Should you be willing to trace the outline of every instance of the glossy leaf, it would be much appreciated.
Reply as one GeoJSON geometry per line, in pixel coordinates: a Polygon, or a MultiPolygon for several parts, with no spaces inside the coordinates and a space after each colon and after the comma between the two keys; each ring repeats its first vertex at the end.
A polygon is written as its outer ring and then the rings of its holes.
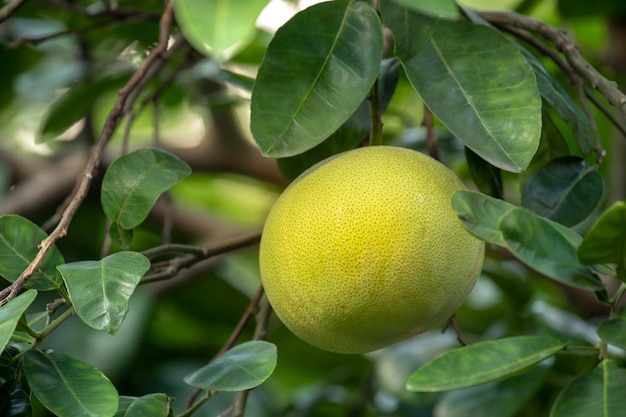
{"type": "Polygon", "coordinates": [[[508,338],[481,342],[465,347],[453,349],[427,363],[410,376],[407,383],[407,389],[411,391],[430,392],[444,391],[469,387],[505,378],[516,375],[529,369],[563,349],[564,345],[558,340],[553,338],[540,336],[520,336],[508,338]]]}
{"type": "Polygon", "coordinates": [[[176,0],[174,4],[177,23],[185,37],[195,49],[206,55],[215,57],[219,59],[227,59],[251,41],[256,31],[255,23],[259,15],[268,3],[268,0],[176,0]]]}
{"type": "MultiPolygon", "coordinates": [[[[354,148],[364,141],[370,131],[371,126],[370,111],[370,100],[365,99],[357,109],[344,124],[327,139],[318,145],[298,155],[286,158],[279,158],[277,162],[282,173],[291,181],[303,172],[318,162],[331,156],[354,148]]],[[[382,62],[378,83],[379,99],[382,114],[385,111],[394,92],[398,79],[399,61],[395,59],[387,59],[382,62]]]]}
{"type": "Polygon", "coordinates": [[[487,242],[493,243],[504,247],[506,244],[499,227],[500,219],[509,211],[517,207],[502,200],[486,196],[483,194],[465,190],[460,190],[453,194],[451,202],[453,209],[468,230],[477,237],[487,242]]]}
{"type": "Polygon", "coordinates": [[[119,401],[119,407],[115,417],[167,417],[169,414],[170,406],[169,405],[170,401],[167,395],[159,393],[155,393],[139,397],[134,397],[120,396],[119,401]]]}
{"type": "Polygon", "coordinates": [[[540,215],[570,227],[582,222],[595,210],[603,195],[603,180],[595,167],[589,167],[582,159],[575,157],[565,157],[550,161],[530,178],[523,189],[521,199],[522,205],[540,215]]]}
{"type": "Polygon", "coordinates": [[[538,147],[541,130],[541,101],[533,71],[521,53],[502,33],[489,27],[461,21],[456,22],[431,18],[411,11],[394,9],[393,3],[384,2],[382,11],[385,24],[395,33],[397,45],[396,52],[401,59],[410,82],[436,116],[458,139],[489,163],[504,170],[519,172],[527,167],[538,147]]]}
{"type": "Polygon", "coordinates": [[[59,417],[74,417],[78,416],[91,417],[113,417],[118,409],[118,395],[114,386],[102,372],[88,364],[66,355],[53,357],[36,350],[29,350],[24,357],[24,373],[29,384],[31,390],[45,407],[59,417]]]}
{"type": "Polygon", "coordinates": [[[22,315],[34,300],[37,294],[37,290],[28,290],[11,300],[0,309],[0,352],[2,352],[8,343],[22,315]]]}
{"type": "MultiPolygon", "coordinates": [[[[0,276],[13,283],[34,259],[39,251],[38,246],[43,240],[47,238],[47,234],[31,221],[16,215],[5,215],[0,217],[0,276]]],[[[46,256],[41,266],[26,283],[26,287],[44,291],[58,288],[61,282],[56,276],[56,266],[61,264],[65,261],[56,246],[52,246],[46,256]]]]}
{"type": "Polygon", "coordinates": [[[536,77],[539,90],[542,97],[571,128],[579,148],[583,155],[589,155],[593,150],[598,134],[595,132],[588,119],[580,108],[563,87],[543,66],[536,57],[525,49],[521,48],[522,52],[530,64],[536,77]]]}
{"type": "Polygon", "coordinates": [[[118,223],[122,229],[131,229],[139,225],[147,216],[159,196],[183,178],[190,174],[191,170],[188,165],[172,154],[158,149],[142,149],[123,156],[114,161],[109,167],[104,175],[101,192],[101,200],[103,209],[106,215],[113,223],[118,223]]]}
{"type": "Polygon", "coordinates": [[[588,264],[615,263],[626,267],[626,205],[623,201],[614,203],[598,220],[586,235],[578,249],[578,257],[582,263],[588,264]]]}
{"type": "Polygon", "coordinates": [[[626,320],[620,319],[611,319],[600,322],[597,328],[597,333],[600,338],[609,343],[616,346],[626,349],[626,320]]]}
{"type": "Polygon", "coordinates": [[[500,221],[500,228],[507,247],[515,256],[534,269],[551,278],[568,285],[589,290],[600,290],[604,289],[602,282],[592,273],[589,267],[580,263],[576,256],[577,245],[582,239],[574,232],[558,224],[537,216],[528,210],[521,208],[515,208],[505,214],[500,221]]]}
{"type": "Polygon", "coordinates": [[[113,244],[119,248],[123,250],[129,250],[131,246],[134,233],[132,229],[128,230],[124,229],[117,223],[112,223],[109,230],[109,235],[113,244]]]}
{"type": "Polygon", "coordinates": [[[0,408],[0,412],[4,412],[3,417],[32,417],[32,410],[29,395],[17,384],[6,399],[5,409],[4,410],[0,408]]]}
{"type": "Polygon", "coordinates": [[[211,363],[184,378],[185,382],[191,385],[205,390],[216,391],[239,391],[253,388],[263,383],[273,372],[276,366],[277,360],[276,346],[271,343],[263,341],[249,341],[241,344],[231,349],[211,363]]]}
{"type": "Polygon", "coordinates": [[[605,417],[614,417],[623,416],[626,409],[626,397],[623,390],[626,385],[626,369],[620,368],[611,360],[603,360],[596,369],[573,380],[560,394],[557,398],[551,411],[550,417],[586,417],[590,416],[605,417]]]}
{"type": "Polygon", "coordinates": [[[146,257],[137,252],[117,252],[99,261],[81,261],[67,264],[57,267],[65,282],[74,307],[80,318],[89,326],[97,330],[106,331],[113,334],[118,330],[127,314],[129,300],[141,278],[150,267],[150,262],[146,257]]]}
{"type": "Polygon", "coordinates": [[[455,2],[452,0],[392,0],[396,3],[407,7],[416,11],[437,17],[443,17],[453,19],[459,17],[459,12],[455,2]]]}
{"type": "Polygon", "coordinates": [[[550,368],[546,366],[536,366],[527,372],[507,379],[459,390],[451,391],[444,394],[440,401],[436,403],[434,414],[438,417],[455,417],[484,416],[511,417],[517,414],[520,410],[542,386],[548,376],[550,368]]]}
{"type": "Polygon", "coordinates": [[[378,15],[367,2],[352,2],[334,1],[317,4],[299,13],[277,31],[267,50],[264,61],[259,69],[251,100],[251,128],[253,135],[263,154],[272,157],[285,157],[299,154],[321,143],[340,127],[354,112],[367,95],[379,72],[382,50],[382,28],[378,15]]]}

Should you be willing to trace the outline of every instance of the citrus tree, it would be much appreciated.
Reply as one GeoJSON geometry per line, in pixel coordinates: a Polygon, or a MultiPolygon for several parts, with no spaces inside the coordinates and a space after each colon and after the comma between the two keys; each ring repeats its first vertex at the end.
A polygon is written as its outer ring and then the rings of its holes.
{"type": "MultiPolygon", "coordinates": [[[[0,299],[0,411],[5,416],[369,416],[621,416],[626,408],[626,315],[623,308],[626,285],[626,240],[625,169],[626,99],[615,82],[626,73],[626,6],[622,2],[569,0],[501,2],[432,0],[327,1],[308,6],[288,2],[207,0],[9,0],[0,7],[1,134],[0,275],[4,279],[0,299]],[[430,228],[445,237],[434,250],[423,240],[423,252],[407,251],[399,258],[366,252],[360,264],[391,262],[395,275],[410,274],[426,263],[445,271],[448,263],[464,263],[445,255],[463,239],[480,243],[465,262],[483,266],[477,283],[460,309],[467,292],[446,276],[451,293],[436,298],[442,312],[426,327],[401,335],[404,340],[369,353],[336,354],[311,346],[289,331],[274,313],[261,285],[259,253],[263,224],[275,200],[290,183],[305,187],[299,194],[350,200],[353,208],[374,198],[364,189],[334,187],[354,179],[383,177],[384,195],[397,191],[390,176],[413,169],[389,159],[369,159],[365,174],[350,167],[310,183],[303,180],[341,153],[366,146],[408,148],[428,159],[408,176],[414,183],[455,181],[454,191],[428,190],[419,198],[446,197],[423,218],[409,212],[398,229],[430,228]]],[[[262,246],[272,261],[269,280],[280,274],[291,251],[276,255],[283,236],[304,259],[320,245],[340,250],[340,265],[353,262],[344,242],[376,242],[385,253],[392,232],[362,223],[358,238],[331,236],[314,227],[290,241],[285,236],[309,215],[306,206],[296,214],[275,215],[262,246]]],[[[432,300],[422,293],[414,300],[412,279],[389,280],[377,273],[368,300],[390,293],[380,312],[408,320],[432,300]]],[[[351,317],[336,334],[323,330],[331,344],[353,325],[360,336],[369,335],[378,314],[351,317]]],[[[324,258],[310,264],[292,263],[303,284],[333,259],[324,258]]],[[[299,335],[313,334],[319,324],[305,315],[289,319],[299,335]]],[[[312,288],[321,303],[341,304],[343,298],[332,290],[312,288]]],[[[371,214],[406,213],[405,204],[390,204],[371,214]]],[[[281,317],[299,306],[281,303],[281,317]]],[[[381,320],[377,328],[394,327],[396,322],[381,320]]]]}

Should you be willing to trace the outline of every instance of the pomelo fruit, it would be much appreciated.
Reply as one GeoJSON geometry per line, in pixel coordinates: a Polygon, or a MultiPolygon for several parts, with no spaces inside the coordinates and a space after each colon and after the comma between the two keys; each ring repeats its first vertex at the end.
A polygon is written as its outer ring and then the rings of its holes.
{"type": "Polygon", "coordinates": [[[388,146],[371,146],[348,151],[329,158],[310,168],[290,184],[276,201],[267,218],[260,243],[260,272],[266,294],[276,314],[293,333],[310,344],[329,351],[345,353],[360,353],[375,350],[402,340],[442,324],[455,313],[470,293],[481,270],[484,256],[484,242],[470,235],[451,208],[451,194],[465,187],[452,171],[437,161],[416,151],[388,146]]]}

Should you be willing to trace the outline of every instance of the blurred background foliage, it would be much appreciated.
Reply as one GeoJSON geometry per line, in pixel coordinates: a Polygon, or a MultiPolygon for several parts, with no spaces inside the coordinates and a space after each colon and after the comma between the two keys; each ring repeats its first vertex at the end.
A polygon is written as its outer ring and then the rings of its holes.
{"type": "MultiPolygon", "coordinates": [[[[117,9],[134,12],[111,17],[103,11],[106,2],[39,0],[26,3],[14,17],[0,25],[0,72],[4,84],[0,92],[0,212],[22,214],[38,224],[46,223],[70,192],[117,93],[158,38],[158,22],[163,3],[157,0],[116,0],[117,9]],[[67,36],[46,37],[67,30],[67,36]]],[[[260,229],[273,202],[287,182],[273,161],[262,159],[250,141],[248,111],[251,82],[276,25],[280,24],[278,3],[293,14],[299,2],[272,2],[272,9],[263,15],[253,40],[222,65],[187,48],[184,55],[175,57],[147,89],[157,93],[137,107],[130,126],[119,128],[106,151],[106,163],[119,156],[126,140],[132,149],[156,142],[188,162],[195,172],[178,184],[136,231],[132,250],[143,250],[162,243],[164,218],[172,222],[172,242],[206,244],[260,229]]],[[[437,329],[381,351],[365,355],[343,355],[324,352],[299,341],[273,317],[268,338],[279,347],[279,361],[274,375],[250,396],[246,416],[479,416],[546,416],[555,396],[573,377],[596,366],[594,354],[575,353],[559,355],[550,376],[542,367],[510,380],[443,394],[408,393],[405,389],[406,378],[421,364],[457,344],[454,335],[437,329]],[[519,397],[519,387],[524,387],[527,397],[519,397]]],[[[121,394],[138,396],[160,391],[177,398],[172,407],[180,413],[193,389],[181,382],[184,376],[206,363],[225,343],[259,285],[257,250],[253,248],[199,264],[170,280],[142,286],[133,296],[130,313],[115,337],[90,329],[74,317],[46,341],[46,347],[74,356],[99,368],[113,381],[121,394]]],[[[586,293],[565,288],[534,273],[504,253],[490,252],[480,282],[456,318],[465,338],[470,342],[530,332],[596,343],[595,324],[607,311],[586,293]]],[[[588,60],[610,79],[626,80],[626,3],[615,0],[470,0],[461,4],[480,9],[517,10],[569,31],[588,60]]],[[[421,101],[401,72],[396,90],[383,117],[385,141],[422,150],[426,144],[421,101]]],[[[105,219],[95,190],[78,212],[66,237],[57,243],[66,260],[100,259],[105,232],[105,219]]],[[[600,168],[608,185],[605,205],[625,197],[624,141],[600,112],[596,118],[603,145],[610,156],[600,168]]],[[[461,145],[443,130],[438,134],[442,159],[463,178],[470,179],[461,145]]],[[[197,412],[196,416],[216,416],[230,405],[233,396],[222,392],[197,412]]],[[[548,112],[545,116],[563,136],[573,135],[569,128],[548,112]]],[[[544,63],[567,86],[567,81],[547,59],[544,63]]],[[[48,300],[40,296],[32,310],[41,311],[48,300]]],[[[253,328],[248,326],[240,339],[250,339],[253,328]]],[[[34,416],[46,416],[44,409],[34,410],[34,416]]],[[[593,218],[577,228],[583,233],[593,218]]],[[[510,201],[519,201],[520,195],[506,195],[510,201]]],[[[518,181],[511,174],[504,181],[518,181]]]]}

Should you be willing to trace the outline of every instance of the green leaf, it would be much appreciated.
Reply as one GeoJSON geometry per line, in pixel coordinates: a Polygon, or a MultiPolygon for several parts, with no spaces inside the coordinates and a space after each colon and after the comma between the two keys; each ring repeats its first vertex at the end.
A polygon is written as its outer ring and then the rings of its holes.
{"type": "Polygon", "coordinates": [[[603,195],[603,181],[601,176],[597,171],[596,167],[589,167],[583,159],[575,157],[565,157],[552,160],[533,175],[525,185],[522,191],[521,201],[522,205],[540,215],[569,227],[573,226],[583,221],[595,210],[603,195]]]}
{"type": "Polygon", "coordinates": [[[551,411],[550,417],[587,417],[591,416],[612,417],[623,416],[626,409],[626,397],[623,390],[626,385],[626,370],[618,367],[613,361],[604,359],[596,369],[577,378],[567,385],[557,398],[551,411]]]}
{"type": "Polygon", "coordinates": [[[502,178],[500,169],[488,163],[468,148],[465,146],[465,155],[469,171],[475,184],[481,192],[495,198],[502,199],[503,197],[503,191],[502,178]]]}
{"type": "Polygon", "coordinates": [[[553,338],[540,336],[520,336],[508,338],[481,342],[468,346],[451,350],[427,363],[410,376],[407,383],[407,389],[411,391],[434,392],[465,388],[513,376],[525,371],[563,349],[564,345],[558,340],[553,338]]]}
{"type": "Polygon", "coordinates": [[[192,386],[211,391],[240,391],[256,387],[264,382],[273,372],[276,366],[277,358],[276,346],[271,343],[263,341],[249,341],[241,344],[231,349],[211,363],[184,378],[185,382],[192,386]]]}
{"type": "Polygon", "coordinates": [[[10,301],[0,309],[0,352],[2,352],[8,343],[22,315],[34,300],[37,294],[37,290],[28,290],[10,301]]]}
{"type": "Polygon", "coordinates": [[[31,390],[45,407],[59,417],[74,417],[78,416],[91,417],[113,417],[118,409],[118,394],[112,383],[97,369],[88,364],[66,355],[53,357],[36,350],[29,350],[24,357],[24,373],[31,390]]]}
{"type": "Polygon", "coordinates": [[[499,228],[500,219],[509,211],[517,207],[502,200],[486,196],[483,194],[466,190],[459,190],[453,194],[451,202],[453,209],[468,230],[479,239],[502,246],[507,245],[499,228]]]}
{"type": "Polygon", "coordinates": [[[382,28],[378,15],[367,2],[354,2],[334,1],[317,4],[299,13],[278,30],[268,48],[263,62],[259,69],[251,100],[251,128],[253,135],[263,154],[272,157],[285,157],[299,154],[321,143],[340,127],[354,112],[367,95],[378,74],[382,52],[382,28]]]}
{"type": "Polygon", "coordinates": [[[464,389],[447,392],[436,404],[434,414],[439,417],[495,416],[500,417],[511,417],[517,414],[521,408],[525,405],[544,383],[551,369],[547,366],[536,366],[528,372],[500,381],[485,384],[464,389]]]}
{"type": "MultiPolygon", "coordinates": [[[[0,276],[13,283],[34,259],[39,251],[38,245],[47,238],[47,234],[31,221],[16,215],[5,215],[0,217],[0,276]]],[[[41,266],[26,283],[26,288],[31,288],[43,291],[57,289],[61,284],[61,280],[56,277],[56,266],[65,262],[56,246],[52,246],[45,257],[41,266]]]]}
{"type": "Polygon", "coordinates": [[[119,407],[115,417],[168,417],[170,406],[170,400],[167,395],[159,393],[155,393],[139,397],[134,397],[120,396],[119,401],[119,407]]]}
{"type": "MultiPolygon", "coordinates": [[[[366,138],[371,129],[370,108],[370,100],[366,99],[361,104],[345,123],[327,139],[318,145],[298,155],[286,158],[279,158],[277,162],[282,173],[291,181],[303,172],[315,164],[329,157],[356,147],[366,138]]],[[[386,109],[395,89],[398,79],[399,60],[395,59],[382,60],[378,84],[379,101],[382,114],[386,109]]]]}
{"type": "Polygon", "coordinates": [[[582,263],[587,264],[615,263],[619,265],[626,266],[626,202],[615,202],[598,220],[586,235],[578,249],[578,257],[582,263]]]}
{"type": "Polygon", "coordinates": [[[113,244],[119,248],[123,250],[129,250],[131,246],[132,241],[134,234],[133,230],[126,230],[121,227],[118,223],[112,223],[109,229],[109,235],[113,244]]]}
{"type": "Polygon", "coordinates": [[[147,216],[159,196],[192,172],[189,166],[174,155],[159,149],[142,149],[123,156],[114,161],[109,167],[104,175],[101,192],[101,202],[106,216],[114,223],[119,224],[121,228],[128,230],[138,226],[147,216]]]}
{"type": "Polygon", "coordinates": [[[93,107],[84,103],[92,104],[109,92],[121,88],[126,82],[125,78],[116,77],[114,78],[105,78],[100,80],[82,83],[74,86],[56,100],[51,106],[43,121],[40,134],[36,138],[36,143],[43,143],[55,138],[73,125],[89,114],[93,107]]]}
{"type": "Polygon", "coordinates": [[[220,60],[229,58],[248,44],[254,37],[256,30],[255,23],[259,15],[268,3],[268,0],[176,0],[174,4],[177,23],[185,37],[196,50],[208,56],[213,56],[220,60]]]}
{"type": "Polygon", "coordinates": [[[452,19],[459,18],[459,11],[454,0],[392,0],[396,3],[421,13],[427,14],[436,17],[442,17],[452,19]]]}
{"type": "Polygon", "coordinates": [[[597,328],[597,333],[600,338],[609,343],[616,346],[626,349],[626,321],[622,319],[611,319],[600,322],[597,328]]]}
{"type": "Polygon", "coordinates": [[[489,163],[504,170],[519,172],[527,167],[538,147],[541,130],[541,101],[533,71],[519,50],[500,32],[484,25],[476,25],[462,21],[455,22],[430,18],[411,11],[394,9],[392,3],[384,2],[382,10],[385,23],[394,33],[397,43],[396,52],[401,59],[409,80],[431,110],[458,139],[489,163]]]}
{"type": "Polygon", "coordinates": [[[589,120],[580,108],[563,87],[530,52],[520,46],[520,49],[530,64],[534,72],[539,90],[542,97],[571,128],[579,148],[583,155],[589,155],[594,149],[597,134],[592,127],[589,120]]]}
{"type": "Polygon", "coordinates": [[[582,264],[578,261],[576,254],[577,247],[582,239],[573,231],[547,219],[537,216],[529,210],[521,208],[514,208],[506,213],[500,220],[500,228],[507,247],[516,257],[532,268],[553,279],[568,285],[589,290],[600,290],[604,289],[602,282],[593,274],[589,267],[582,264]]]}
{"type": "Polygon", "coordinates": [[[74,307],[79,317],[89,326],[97,330],[106,331],[113,334],[119,329],[128,311],[129,300],[141,278],[150,267],[150,262],[145,256],[136,252],[118,252],[98,261],[80,261],[59,266],[58,270],[65,282],[74,307]]]}

